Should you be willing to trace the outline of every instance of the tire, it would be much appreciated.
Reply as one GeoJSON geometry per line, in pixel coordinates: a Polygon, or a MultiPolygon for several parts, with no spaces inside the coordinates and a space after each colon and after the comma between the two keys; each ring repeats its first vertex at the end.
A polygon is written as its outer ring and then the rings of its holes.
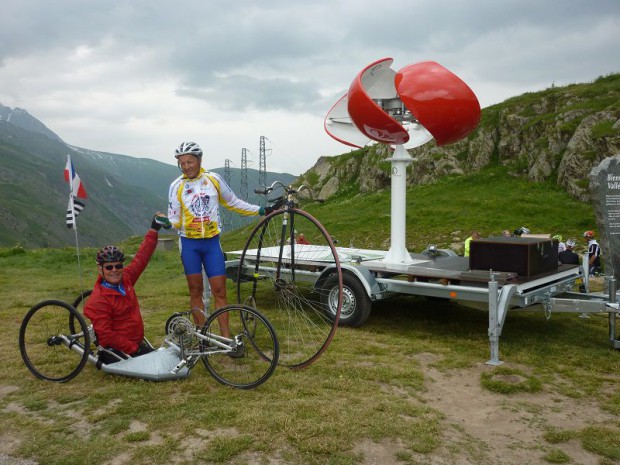
{"type": "MultiPolygon", "coordinates": [[[[266,381],[273,373],[277,366],[279,355],[279,345],[274,328],[266,318],[253,308],[240,305],[229,305],[218,310],[211,315],[202,329],[201,334],[208,337],[215,337],[221,335],[220,324],[220,318],[228,319],[230,335],[238,345],[229,350],[217,348],[207,342],[201,344],[201,350],[212,353],[201,358],[205,367],[216,380],[225,385],[241,389],[249,389],[257,387],[266,381]]],[[[227,344],[230,345],[231,339],[227,338],[227,344]]]]}
{"type": "Polygon", "coordinates": [[[89,351],[84,349],[90,347],[90,337],[85,320],[74,307],[62,301],[54,300],[48,300],[38,304],[29,310],[21,324],[19,335],[19,345],[22,358],[28,369],[39,379],[58,382],[66,382],[78,375],[88,360],[89,351]],[[72,332],[69,327],[71,319],[78,331],[72,332]],[[70,348],[75,345],[81,349],[81,355],[70,348]]]}
{"type": "Polygon", "coordinates": [[[81,313],[83,313],[83,308],[86,302],[88,297],[92,294],[92,290],[88,290],[81,293],[80,293],[73,303],[72,306],[81,313]]]}
{"type": "MultiPolygon", "coordinates": [[[[92,294],[92,290],[82,291],[75,300],[72,305],[78,312],[79,314],[83,315],[84,311],[84,307],[88,298],[92,294]]],[[[78,327],[73,316],[70,316],[70,332],[73,334],[79,332],[78,327]]],[[[90,341],[94,343],[96,341],[90,341]]]]}
{"type": "MultiPolygon", "coordinates": [[[[342,300],[342,308],[340,313],[339,326],[358,327],[364,324],[370,315],[372,306],[372,302],[363,285],[358,278],[348,273],[343,273],[342,300]]],[[[335,294],[337,291],[338,282],[336,276],[331,276],[322,284],[325,291],[322,295],[324,297],[323,304],[331,315],[334,304],[335,294]]]]}
{"type": "Polygon", "coordinates": [[[237,278],[237,303],[247,305],[253,305],[267,317],[277,332],[280,344],[280,365],[296,369],[305,367],[317,360],[330,344],[337,328],[342,300],[341,292],[336,294],[332,313],[328,315],[322,302],[323,287],[315,285],[325,269],[331,266],[338,282],[342,281],[342,272],[332,239],[321,224],[309,214],[296,208],[275,211],[263,219],[252,231],[240,257],[237,278]],[[295,230],[305,234],[311,245],[295,244],[295,230]]]}

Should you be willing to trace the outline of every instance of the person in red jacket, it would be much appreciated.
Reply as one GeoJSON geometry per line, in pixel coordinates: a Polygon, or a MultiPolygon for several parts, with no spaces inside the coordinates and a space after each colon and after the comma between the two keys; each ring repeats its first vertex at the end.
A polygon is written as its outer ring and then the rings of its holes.
{"type": "MultiPolygon", "coordinates": [[[[96,258],[99,276],[84,309],[84,314],[91,321],[99,345],[116,353],[124,358],[123,353],[133,357],[149,353],[154,349],[144,339],[144,327],[139,305],[134,286],[147,265],[157,246],[158,232],[162,226],[169,227],[168,218],[158,213],[153,219],[151,226],[130,264],[124,267],[125,255],[117,246],[107,246],[99,250],[96,258]]],[[[113,356],[102,352],[99,359],[104,363],[112,363],[119,360],[113,356]]]]}

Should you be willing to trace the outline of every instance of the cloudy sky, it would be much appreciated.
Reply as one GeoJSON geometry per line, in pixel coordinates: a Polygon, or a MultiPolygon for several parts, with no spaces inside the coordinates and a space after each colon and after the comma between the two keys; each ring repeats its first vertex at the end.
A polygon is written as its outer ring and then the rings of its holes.
{"type": "Polygon", "coordinates": [[[620,0],[467,0],[232,0],[90,0],[0,0],[0,104],[23,108],[42,121],[70,145],[174,163],[173,150],[183,140],[197,141],[203,148],[207,167],[222,167],[229,158],[233,167],[240,167],[242,149],[247,148],[249,166],[258,169],[260,136],[267,137],[267,170],[299,174],[311,167],[320,156],[345,153],[350,149],[332,139],[323,131],[323,117],[362,68],[379,59],[392,56],[394,70],[419,61],[434,60],[461,77],[475,92],[483,108],[522,93],[570,83],[589,82],[602,75],[620,72],[620,0]]]}

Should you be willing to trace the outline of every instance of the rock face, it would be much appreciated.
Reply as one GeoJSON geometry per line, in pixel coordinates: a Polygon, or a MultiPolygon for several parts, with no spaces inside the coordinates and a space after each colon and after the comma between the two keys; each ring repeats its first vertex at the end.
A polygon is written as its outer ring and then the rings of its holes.
{"type": "Polygon", "coordinates": [[[596,216],[598,233],[597,240],[601,246],[605,275],[614,275],[617,280],[620,273],[620,254],[614,252],[620,251],[620,153],[616,156],[607,158],[590,172],[590,186],[592,202],[596,216]]]}
{"type": "MultiPolygon", "coordinates": [[[[552,180],[562,186],[572,195],[582,201],[590,201],[587,174],[603,160],[620,152],[620,75],[613,75],[588,84],[574,85],[562,88],[553,88],[534,94],[527,94],[484,109],[480,126],[465,139],[451,145],[439,147],[432,142],[409,152],[415,160],[408,172],[408,184],[414,185],[430,183],[445,175],[458,175],[476,172],[495,162],[508,167],[512,175],[524,176],[533,181],[552,180]]],[[[388,157],[388,146],[378,144],[335,157],[323,157],[302,177],[302,181],[327,197],[347,192],[363,193],[390,188],[390,163],[384,160],[388,157]]]]}

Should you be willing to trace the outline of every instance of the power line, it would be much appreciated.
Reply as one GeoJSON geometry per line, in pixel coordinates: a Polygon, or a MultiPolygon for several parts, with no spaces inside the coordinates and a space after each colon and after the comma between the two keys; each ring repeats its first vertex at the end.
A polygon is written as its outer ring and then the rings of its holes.
{"type": "Polygon", "coordinates": [[[225,181],[229,186],[231,182],[231,175],[230,164],[231,160],[230,159],[226,159],[225,161],[225,165],[224,178],[225,181]]]}
{"type": "Polygon", "coordinates": [[[247,149],[242,147],[241,164],[241,173],[240,190],[240,194],[242,199],[248,201],[248,192],[247,169],[247,149]]]}
{"type": "Polygon", "coordinates": [[[265,136],[261,136],[259,146],[259,184],[260,188],[265,189],[267,184],[266,163],[265,138],[265,136]]]}

